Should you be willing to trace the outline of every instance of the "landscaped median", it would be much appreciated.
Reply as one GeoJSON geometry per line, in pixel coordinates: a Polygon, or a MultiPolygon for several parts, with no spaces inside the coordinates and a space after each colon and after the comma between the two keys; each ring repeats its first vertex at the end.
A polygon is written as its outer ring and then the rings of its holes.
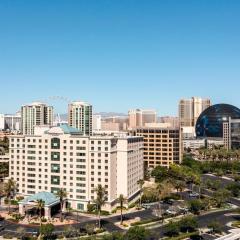
{"type": "Polygon", "coordinates": [[[166,240],[178,240],[187,239],[194,236],[199,236],[199,232],[197,231],[189,233],[183,233],[178,236],[174,237],[166,237],[162,239],[166,240]]]}
{"type": "Polygon", "coordinates": [[[158,218],[154,219],[151,219],[143,220],[133,223],[131,223],[131,226],[136,226],[145,225],[158,222],[162,222],[162,219],[158,218]]]}

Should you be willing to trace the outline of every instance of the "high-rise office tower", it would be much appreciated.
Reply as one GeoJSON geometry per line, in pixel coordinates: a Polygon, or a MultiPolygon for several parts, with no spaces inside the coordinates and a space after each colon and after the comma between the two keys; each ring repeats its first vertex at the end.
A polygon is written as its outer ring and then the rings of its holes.
{"type": "Polygon", "coordinates": [[[21,126],[21,130],[24,135],[33,135],[34,133],[34,126],[50,125],[50,127],[53,123],[53,107],[51,106],[47,106],[46,104],[38,102],[35,102],[29,105],[25,105],[21,107],[21,118],[22,122],[21,126]]]}
{"type": "Polygon", "coordinates": [[[69,104],[68,109],[68,122],[70,126],[76,128],[81,131],[83,135],[92,135],[92,105],[89,104],[84,102],[80,102],[76,101],[69,104]]]}
{"type": "Polygon", "coordinates": [[[183,127],[195,127],[197,120],[200,114],[206,109],[211,106],[211,102],[210,99],[204,99],[196,97],[192,97],[191,99],[181,99],[179,103],[179,112],[180,126],[183,127]]]}
{"type": "Polygon", "coordinates": [[[135,110],[131,110],[128,112],[129,120],[129,128],[132,129],[137,127],[141,127],[145,126],[146,123],[156,123],[157,121],[157,114],[155,110],[145,110],[137,109],[135,110]]]}

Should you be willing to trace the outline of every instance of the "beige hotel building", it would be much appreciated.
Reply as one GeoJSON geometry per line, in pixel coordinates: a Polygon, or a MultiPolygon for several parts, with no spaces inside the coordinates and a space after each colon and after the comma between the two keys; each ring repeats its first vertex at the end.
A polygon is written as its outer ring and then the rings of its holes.
{"type": "Polygon", "coordinates": [[[78,130],[67,125],[60,125],[62,126],[50,128],[47,132],[46,129],[40,135],[40,130],[36,131],[39,135],[16,135],[10,137],[10,177],[17,181],[19,195],[27,196],[44,191],[56,193],[59,188],[65,188],[68,194],[68,206],[74,209],[87,210],[87,204],[95,198],[94,188],[99,184],[106,188],[107,198],[106,210],[111,210],[116,204],[116,199],[122,194],[131,202],[138,197],[139,191],[138,180],[143,178],[143,138],[124,136],[120,137],[106,136],[83,136],[78,130]]]}

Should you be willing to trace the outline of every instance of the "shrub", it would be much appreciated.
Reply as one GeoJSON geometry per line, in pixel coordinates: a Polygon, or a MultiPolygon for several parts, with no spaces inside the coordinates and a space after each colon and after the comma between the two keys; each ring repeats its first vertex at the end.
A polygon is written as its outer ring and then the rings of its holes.
{"type": "Polygon", "coordinates": [[[195,200],[190,200],[188,203],[190,212],[192,212],[194,214],[199,214],[202,209],[203,211],[204,207],[203,203],[202,201],[198,199],[193,199],[195,200]]]}
{"type": "Polygon", "coordinates": [[[166,227],[166,235],[171,237],[175,237],[179,235],[180,227],[179,229],[179,224],[177,222],[173,222],[171,221],[166,227]]]}
{"type": "Polygon", "coordinates": [[[153,219],[149,219],[136,222],[131,224],[131,226],[138,226],[150,223],[157,222],[161,220],[160,218],[157,218],[153,219]]]}
{"type": "Polygon", "coordinates": [[[90,202],[87,206],[87,212],[91,213],[95,211],[96,209],[96,205],[94,204],[90,204],[90,202]]]}
{"type": "Polygon", "coordinates": [[[6,239],[13,239],[13,237],[11,236],[12,235],[7,234],[3,235],[3,238],[6,239]]]}
{"type": "Polygon", "coordinates": [[[24,197],[22,196],[17,196],[16,199],[18,201],[20,201],[24,199],[24,197]]]}
{"type": "Polygon", "coordinates": [[[18,201],[16,200],[11,200],[11,205],[16,205],[14,206],[18,205],[18,201]]]}
{"type": "Polygon", "coordinates": [[[95,232],[95,234],[99,234],[105,232],[105,230],[101,228],[102,229],[97,229],[95,232]]]}
{"type": "Polygon", "coordinates": [[[136,205],[136,203],[132,203],[128,205],[129,210],[130,209],[135,207],[136,205]]]}
{"type": "Polygon", "coordinates": [[[45,219],[44,217],[42,220],[42,223],[46,223],[47,221],[46,217],[45,219]]]}
{"type": "Polygon", "coordinates": [[[51,237],[54,230],[54,225],[52,224],[43,224],[45,225],[41,225],[40,228],[40,232],[43,236],[47,238],[49,237],[49,238],[51,237]]]}
{"type": "Polygon", "coordinates": [[[149,237],[149,233],[145,228],[137,226],[135,227],[131,227],[127,232],[125,235],[125,239],[128,240],[143,240],[147,239],[148,235],[149,237]]]}
{"type": "Polygon", "coordinates": [[[93,224],[87,224],[85,228],[86,228],[86,231],[88,235],[93,235],[95,231],[95,225],[93,224]]]}
{"type": "MultiPolygon", "coordinates": [[[[102,216],[106,216],[110,215],[110,212],[109,211],[101,210],[101,214],[102,216]]],[[[97,212],[96,211],[96,213],[97,213],[97,212]]]]}
{"type": "Polygon", "coordinates": [[[222,232],[223,227],[219,222],[215,221],[214,221],[210,223],[209,222],[208,228],[212,229],[212,232],[217,234],[221,234],[222,232]]]}

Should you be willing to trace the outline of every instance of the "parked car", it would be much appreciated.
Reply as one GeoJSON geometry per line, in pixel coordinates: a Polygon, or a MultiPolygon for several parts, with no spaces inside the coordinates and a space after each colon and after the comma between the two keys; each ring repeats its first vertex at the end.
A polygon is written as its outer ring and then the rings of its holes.
{"type": "Polygon", "coordinates": [[[166,209],[166,214],[173,216],[174,216],[178,213],[177,212],[169,209],[167,211],[166,209]]]}
{"type": "Polygon", "coordinates": [[[151,207],[151,205],[146,204],[142,204],[142,207],[145,209],[150,209],[151,207]]]}
{"type": "Polygon", "coordinates": [[[0,232],[4,230],[5,228],[1,223],[0,226],[0,232]]]}
{"type": "Polygon", "coordinates": [[[181,214],[186,214],[190,211],[189,210],[188,208],[178,206],[178,210],[179,209],[181,214]]]}
{"type": "Polygon", "coordinates": [[[199,197],[199,194],[195,192],[193,192],[188,195],[191,197],[199,197]]]}
{"type": "Polygon", "coordinates": [[[172,205],[174,204],[174,200],[172,199],[167,199],[163,200],[163,203],[167,204],[172,205]]]}

